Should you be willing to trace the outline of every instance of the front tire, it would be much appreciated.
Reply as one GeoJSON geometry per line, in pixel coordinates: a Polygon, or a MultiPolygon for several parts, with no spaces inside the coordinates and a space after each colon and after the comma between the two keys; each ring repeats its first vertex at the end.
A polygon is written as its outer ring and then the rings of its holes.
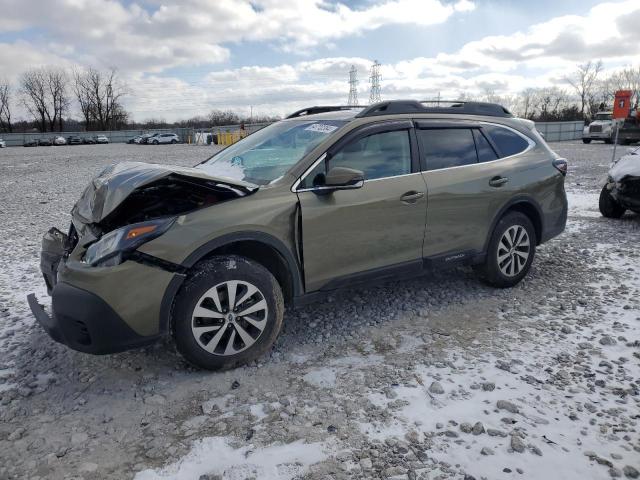
{"type": "Polygon", "coordinates": [[[602,215],[607,218],[620,218],[625,214],[626,209],[615,200],[605,186],[604,186],[601,191],[599,199],[599,209],[602,215]]]}
{"type": "Polygon", "coordinates": [[[263,266],[244,257],[231,255],[214,257],[201,263],[184,285],[176,298],[172,314],[172,330],[178,351],[191,363],[201,368],[212,370],[232,368],[258,358],[272,346],[281,329],[284,310],[284,302],[281,288],[273,275],[263,266]]]}
{"type": "Polygon", "coordinates": [[[588,144],[591,143],[591,139],[589,138],[583,138],[582,140],[584,144],[588,144]]]}
{"type": "Polygon", "coordinates": [[[490,239],[486,258],[483,264],[476,266],[475,269],[485,283],[500,288],[512,287],[521,281],[528,272],[535,256],[536,240],[536,234],[532,223],[527,216],[519,212],[509,212],[499,220],[490,239]]]}

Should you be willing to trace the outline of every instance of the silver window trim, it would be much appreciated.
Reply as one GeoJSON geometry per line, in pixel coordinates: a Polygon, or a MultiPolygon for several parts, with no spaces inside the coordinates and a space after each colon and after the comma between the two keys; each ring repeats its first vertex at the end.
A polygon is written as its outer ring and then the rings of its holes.
{"type": "Polygon", "coordinates": [[[468,167],[470,167],[489,164],[510,159],[528,152],[537,146],[537,143],[527,136],[518,131],[517,130],[502,124],[493,123],[491,122],[482,121],[480,122],[475,122],[475,124],[489,125],[504,128],[515,133],[528,142],[527,148],[515,154],[509,156],[498,158],[494,160],[463,165],[448,167],[430,170],[422,170],[423,173],[427,174],[430,172],[437,172],[468,167]]]}
{"type": "MultiPolygon", "coordinates": [[[[484,121],[476,121],[464,120],[460,123],[469,122],[469,128],[473,128],[472,125],[489,125],[504,128],[518,135],[522,138],[527,141],[528,145],[524,150],[515,154],[489,161],[471,164],[448,167],[431,170],[421,170],[418,172],[374,179],[365,179],[365,183],[369,182],[418,174],[428,174],[428,172],[436,172],[462,168],[480,165],[484,165],[510,159],[528,152],[538,145],[533,139],[513,128],[503,124],[484,121]]],[[[298,190],[298,186],[315,167],[322,161],[326,160],[327,152],[324,152],[294,183],[291,188],[292,193],[326,189],[322,187],[312,187],[298,190]]],[[[433,121],[442,121],[441,119],[435,120],[433,121]]]]}

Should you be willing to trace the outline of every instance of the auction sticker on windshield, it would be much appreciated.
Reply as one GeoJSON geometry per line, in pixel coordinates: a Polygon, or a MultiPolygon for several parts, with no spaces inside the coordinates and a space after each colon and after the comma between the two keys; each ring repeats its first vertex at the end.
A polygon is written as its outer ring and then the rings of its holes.
{"type": "Polygon", "coordinates": [[[303,130],[308,131],[309,131],[321,133],[330,133],[334,131],[339,127],[336,126],[327,124],[319,123],[315,123],[310,125],[303,130]]]}

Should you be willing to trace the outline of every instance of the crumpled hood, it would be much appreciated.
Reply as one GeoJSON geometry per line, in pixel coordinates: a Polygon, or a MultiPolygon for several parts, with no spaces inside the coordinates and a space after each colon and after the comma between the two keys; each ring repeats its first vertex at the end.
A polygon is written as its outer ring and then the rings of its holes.
{"type": "Polygon", "coordinates": [[[619,182],[628,176],[636,177],[640,177],[640,147],[633,152],[623,156],[610,168],[609,175],[614,181],[619,182]]]}
{"type": "Polygon", "coordinates": [[[109,166],[91,181],[71,211],[73,219],[84,224],[95,224],[100,222],[116,209],[131,193],[138,189],[171,175],[177,175],[199,179],[211,183],[219,188],[227,188],[241,196],[251,193],[259,188],[255,185],[244,181],[213,176],[209,174],[203,169],[177,166],[153,164],[138,162],[123,162],[109,166]]]}

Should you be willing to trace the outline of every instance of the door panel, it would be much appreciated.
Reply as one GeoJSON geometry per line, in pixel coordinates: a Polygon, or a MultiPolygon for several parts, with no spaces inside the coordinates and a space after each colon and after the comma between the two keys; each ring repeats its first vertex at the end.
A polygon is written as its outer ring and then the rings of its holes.
{"type": "Polygon", "coordinates": [[[492,162],[475,164],[439,170],[423,172],[428,188],[428,201],[427,226],[425,235],[424,256],[429,257],[445,253],[472,250],[482,252],[494,217],[499,210],[515,193],[515,179],[511,178],[515,159],[506,159],[492,162]],[[506,183],[496,187],[489,185],[494,177],[510,178],[506,183]]]}
{"type": "Polygon", "coordinates": [[[427,199],[425,181],[420,173],[366,181],[362,189],[340,190],[322,196],[310,191],[298,192],[302,214],[302,235],[305,278],[307,291],[315,291],[335,278],[402,263],[422,259],[427,199]]]}
{"type": "MultiPolygon", "coordinates": [[[[499,211],[517,194],[534,187],[536,177],[530,174],[536,167],[528,152],[501,159],[480,128],[468,125],[442,128],[435,126],[417,131],[425,181],[428,187],[428,206],[424,250],[424,257],[431,257],[449,253],[468,251],[483,252],[494,220],[499,211]],[[468,134],[470,127],[473,135],[468,134]]],[[[521,144],[519,148],[526,149],[530,144],[518,135],[521,144]]],[[[505,128],[496,127],[499,131],[505,128]]]]}

